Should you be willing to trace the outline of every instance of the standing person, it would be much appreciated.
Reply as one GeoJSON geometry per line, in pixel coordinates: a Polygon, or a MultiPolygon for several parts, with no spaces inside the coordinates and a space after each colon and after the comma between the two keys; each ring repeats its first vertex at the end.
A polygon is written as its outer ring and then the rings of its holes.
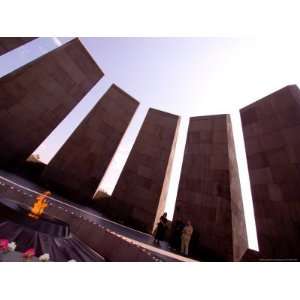
{"type": "Polygon", "coordinates": [[[175,224],[172,237],[172,247],[174,251],[180,252],[181,246],[181,237],[183,229],[185,225],[181,220],[177,220],[176,222],[175,220],[175,224]]]}
{"type": "Polygon", "coordinates": [[[158,246],[159,244],[159,242],[164,240],[165,236],[165,234],[167,226],[167,213],[164,213],[161,217],[157,227],[156,232],[154,238],[154,244],[155,242],[158,246]]]}
{"type": "Polygon", "coordinates": [[[183,229],[181,237],[181,253],[187,256],[188,256],[189,245],[190,241],[193,231],[193,227],[190,220],[188,220],[187,224],[183,229]]]}

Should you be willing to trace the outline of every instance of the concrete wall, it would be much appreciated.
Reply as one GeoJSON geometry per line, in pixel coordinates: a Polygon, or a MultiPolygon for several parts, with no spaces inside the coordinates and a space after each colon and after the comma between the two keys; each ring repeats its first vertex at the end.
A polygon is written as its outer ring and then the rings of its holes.
{"type": "Polygon", "coordinates": [[[243,211],[233,140],[229,115],[216,115],[212,116],[202,116],[190,118],[186,145],[173,221],[180,220],[184,222],[191,220],[194,228],[194,232],[191,240],[190,249],[191,254],[209,260],[239,260],[244,251],[247,249],[243,211]]]}
{"type": "Polygon", "coordinates": [[[293,85],[284,88],[240,110],[241,115],[252,194],[255,215],[260,257],[265,258],[300,258],[300,252],[300,92],[297,86],[293,85]]]}
{"type": "Polygon", "coordinates": [[[0,37],[0,56],[6,53],[31,41],[35,39],[34,37],[0,37]]]}
{"type": "Polygon", "coordinates": [[[1,78],[0,79],[0,165],[10,164],[17,162],[24,161],[43,141],[74,107],[96,83],[103,76],[102,72],[78,39],[75,39],[1,78]]]}
{"type": "Polygon", "coordinates": [[[43,174],[43,180],[52,188],[73,200],[86,201],[91,200],[111,160],[139,104],[138,102],[116,86],[114,84],[104,95],[66,142],[50,162],[43,174]]]}
{"type": "Polygon", "coordinates": [[[174,154],[179,122],[179,117],[168,113],[153,109],[149,109],[135,143],[115,188],[112,199],[110,201],[110,209],[112,214],[124,221],[125,224],[146,232],[151,232],[164,210],[172,163],[174,154]]]}

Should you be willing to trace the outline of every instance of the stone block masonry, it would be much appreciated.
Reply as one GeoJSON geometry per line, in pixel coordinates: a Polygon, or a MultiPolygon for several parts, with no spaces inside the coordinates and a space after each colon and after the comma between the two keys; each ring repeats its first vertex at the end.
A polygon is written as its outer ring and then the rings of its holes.
{"type": "Polygon", "coordinates": [[[240,110],[249,172],[258,239],[259,254],[262,259],[300,259],[300,253],[300,91],[296,85],[290,85],[247,106],[240,110]]]}
{"type": "Polygon", "coordinates": [[[178,116],[150,108],[148,112],[123,170],[115,188],[109,207],[111,214],[120,219],[127,225],[151,234],[164,211],[170,176],[176,144],[178,128],[180,120],[178,116]]]}
{"type": "Polygon", "coordinates": [[[103,73],[78,39],[74,39],[69,42],[5,76],[0,79],[0,165],[10,165],[25,161],[29,156],[47,137],[85,95],[102,77],[103,73]]]}
{"type": "Polygon", "coordinates": [[[66,196],[71,200],[86,203],[91,200],[114,155],[123,136],[139,104],[138,102],[115,85],[112,85],[78,127],[50,162],[43,174],[43,181],[58,192],[66,196]]]}
{"type": "Polygon", "coordinates": [[[231,123],[229,115],[196,116],[190,119],[182,168],[174,215],[173,222],[180,221],[185,223],[191,219],[194,231],[190,245],[190,254],[205,260],[223,260],[228,261],[239,260],[248,247],[242,200],[231,123]]]}
{"type": "Polygon", "coordinates": [[[0,37],[0,56],[23,45],[35,39],[37,39],[33,37],[0,37]]]}

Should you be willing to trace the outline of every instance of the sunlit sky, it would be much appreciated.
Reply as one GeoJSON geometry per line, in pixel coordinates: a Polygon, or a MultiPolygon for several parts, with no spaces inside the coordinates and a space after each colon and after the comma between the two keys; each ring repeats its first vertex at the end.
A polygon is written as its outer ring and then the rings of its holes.
{"type": "MultiPolygon", "coordinates": [[[[269,39],[207,38],[79,38],[83,44],[103,71],[105,75],[40,146],[35,152],[39,154],[43,162],[47,163],[70,135],[74,129],[97,102],[113,82],[139,101],[140,105],[120,145],[108,170],[99,187],[111,194],[149,107],[155,108],[182,116],[182,120],[178,139],[166,209],[170,219],[173,215],[189,116],[230,113],[232,119],[243,197],[249,244],[250,248],[257,249],[257,244],[250,188],[239,116],[239,109],[289,84],[297,84],[300,79],[300,44],[297,40],[269,39]]],[[[0,57],[0,77],[66,42],[71,38],[39,38],[0,57]]]]}

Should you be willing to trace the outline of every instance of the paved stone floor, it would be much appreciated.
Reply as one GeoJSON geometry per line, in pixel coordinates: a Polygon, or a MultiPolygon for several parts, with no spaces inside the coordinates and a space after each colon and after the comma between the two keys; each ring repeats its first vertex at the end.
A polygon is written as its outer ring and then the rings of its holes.
{"type": "MultiPolygon", "coordinates": [[[[151,253],[161,261],[166,261],[170,262],[179,261],[196,261],[189,258],[181,256],[172,252],[168,251],[168,247],[167,243],[162,243],[160,248],[153,245],[153,238],[152,236],[114,222],[106,218],[98,212],[86,207],[73,203],[58,195],[54,194],[50,199],[52,200],[52,204],[60,208],[67,209],[69,213],[80,212],[88,221],[99,224],[112,231],[120,235],[131,243],[143,248],[151,253]]],[[[19,193],[23,193],[27,194],[28,192],[37,193],[44,192],[45,189],[28,180],[14,174],[1,170],[0,171],[0,183],[4,183],[7,184],[13,188],[19,193]]]]}

